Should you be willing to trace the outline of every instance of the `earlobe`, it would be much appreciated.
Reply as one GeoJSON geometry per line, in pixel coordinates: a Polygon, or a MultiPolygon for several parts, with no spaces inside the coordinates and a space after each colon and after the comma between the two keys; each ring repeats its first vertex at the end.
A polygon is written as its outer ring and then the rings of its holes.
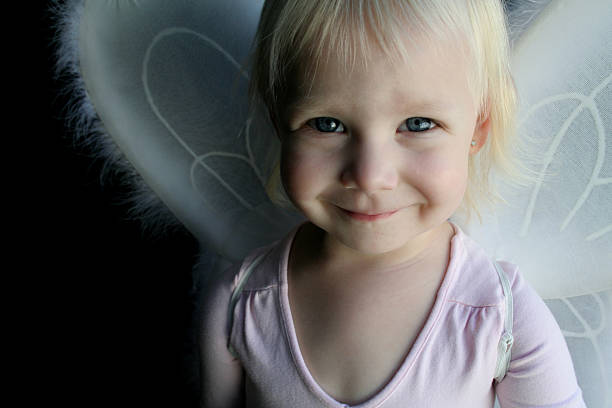
{"type": "Polygon", "coordinates": [[[476,125],[473,136],[471,141],[470,150],[470,154],[475,154],[479,152],[486,142],[490,131],[490,115],[487,114],[485,118],[480,117],[476,125]]]}

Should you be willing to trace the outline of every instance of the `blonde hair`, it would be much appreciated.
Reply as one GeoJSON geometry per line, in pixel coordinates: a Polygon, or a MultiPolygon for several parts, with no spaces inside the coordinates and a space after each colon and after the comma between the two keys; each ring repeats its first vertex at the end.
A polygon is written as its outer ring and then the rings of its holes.
{"type": "MultiPolygon", "coordinates": [[[[477,155],[472,156],[469,163],[469,180],[463,203],[467,215],[473,210],[481,217],[476,204],[494,204],[500,197],[491,188],[489,174],[493,164],[513,180],[521,177],[512,152],[514,143],[516,94],[509,67],[509,44],[503,5],[497,0],[266,0],[256,35],[249,92],[252,106],[264,104],[271,116],[278,122],[284,105],[289,101],[295,86],[297,73],[313,82],[318,66],[333,54],[348,70],[356,63],[368,64],[364,58],[359,59],[359,55],[366,53],[372,40],[391,58],[407,59],[408,55],[404,45],[407,27],[422,38],[436,41],[463,38],[474,70],[468,79],[482,119],[489,115],[490,131],[486,144],[477,155]]],[[[273,202],[283,205],[288,202],[280,180],[280,157],[267,184],[268,194],[273,202]]]]}

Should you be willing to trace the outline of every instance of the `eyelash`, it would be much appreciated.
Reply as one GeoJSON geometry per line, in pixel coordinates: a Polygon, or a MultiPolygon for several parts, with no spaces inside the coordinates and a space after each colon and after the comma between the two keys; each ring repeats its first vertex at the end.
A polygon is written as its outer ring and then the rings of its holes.
{"type": "MultiPolygon", "coordinates": [[[[342,133],[346,130],[344,124],[340,121],[332,117],[316,117],[308,121],[307,125],[319,133],[342,133]],[[319,127],[324,124],[332,128],[332,130],[325,131],[319,127]],[[339,132],[338,129],[342,129],[339,132]]],[[[399,128],[401,132],[421,133],[426,132],[435,128],[438,126],[433,120],[425,117],[412,117],[403,121],[399,128]],[[430,123],[429,127],[418,130],[412,130],[408,129],[408,121],[412,121],[414,125],[418,126],[425,121],[430,123]],[[402,127],[407,127],[404,131],[402,127]]]]}

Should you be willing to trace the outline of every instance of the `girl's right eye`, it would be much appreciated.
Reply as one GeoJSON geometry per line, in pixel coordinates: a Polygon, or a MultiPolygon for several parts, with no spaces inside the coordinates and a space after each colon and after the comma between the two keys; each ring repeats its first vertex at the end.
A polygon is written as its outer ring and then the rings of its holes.
{"type": "Polygon", "coordinates": [[[316,118],[310,119],[307,123],[310,127],[320,132],[325,133],[341,133],[345,131],[344,126],[340,120],[330,117],[318,117],[316,118]]]}

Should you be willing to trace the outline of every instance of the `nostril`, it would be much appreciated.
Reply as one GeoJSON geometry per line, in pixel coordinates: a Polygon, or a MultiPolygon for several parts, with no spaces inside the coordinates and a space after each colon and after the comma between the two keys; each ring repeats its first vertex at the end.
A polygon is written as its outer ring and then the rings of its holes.
{"type": "Polygon", "coordinates": [[[357,183],[356,183],[354,178],[351,173],[351,170],[346,170],[342,173],[341,178],[341,183],[345,189],[357,189],[358,187],[357,183]]]}
{"type": "Polygon", "coordinates": [[[343,172],[340,179],[342,186],[346,189],[358,189],[366,193],[372,193],[383,190],[392,190],[397,186],[399,178],[396,171],[390,167],[381,167],[376,169],[367,169],[361,168],[356,171],[352,170],[347,170],[343,172]]]}

